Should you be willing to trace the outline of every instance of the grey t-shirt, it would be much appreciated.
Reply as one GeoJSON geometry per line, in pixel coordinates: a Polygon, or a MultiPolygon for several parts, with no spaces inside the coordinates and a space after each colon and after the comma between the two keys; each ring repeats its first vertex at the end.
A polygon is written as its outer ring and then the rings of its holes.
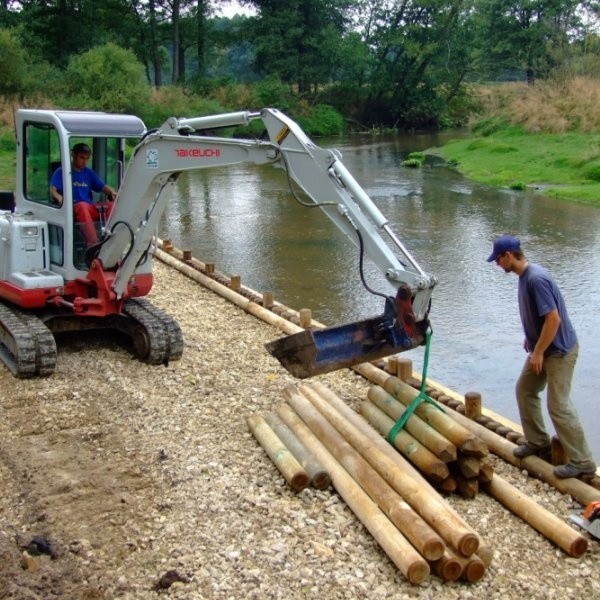
{"type": "Polygon", "coordinates": [[[557,308],[561,321],[559,329],[554,339],[543,355],[547,356],[556,353],[566,354],[576,345],[577,339],[575,331],[570,321],[562,295],[558,287],[546,269],[537,264],[530,263],[519,279],[518,290],[518,298],[520,314],[529,352],[533,350],[539,338],[544,321],[544,316],[553,310],[557,308]]]}

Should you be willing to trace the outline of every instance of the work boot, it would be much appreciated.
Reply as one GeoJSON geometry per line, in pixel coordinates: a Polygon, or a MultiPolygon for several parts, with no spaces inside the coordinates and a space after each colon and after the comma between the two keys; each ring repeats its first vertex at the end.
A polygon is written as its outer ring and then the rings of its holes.
{"type": "Polygon", "coordinates": [[[539,456],[543,454],[548,454],[550,451],[550,445],[541,446],[537,446],[527,442],[521,445],[514,449],[513,454],[516,458],[522,459],[534,455],[539,456]]]}
{"type": "Polygon", "coordinates": [[[582,468],[572,464],[573,463],[566,463],[566,464],[555,467],[553,471],[554,475],[559,479],[572,478],[578,477],[582,475],[594,475],[597,469],[593,468],[582,468]]]}

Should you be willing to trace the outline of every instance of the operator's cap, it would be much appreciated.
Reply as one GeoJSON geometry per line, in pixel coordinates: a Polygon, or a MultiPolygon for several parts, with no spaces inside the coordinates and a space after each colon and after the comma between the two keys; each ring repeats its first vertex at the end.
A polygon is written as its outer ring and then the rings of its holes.
{"type": "Polygon", "coordinates": [[[494,240],[492,254],[487,258],[487,262],[492,262],[505,253],[505,252],[521,250],[519,239],[509,235],[502,235],[494,240]]]}

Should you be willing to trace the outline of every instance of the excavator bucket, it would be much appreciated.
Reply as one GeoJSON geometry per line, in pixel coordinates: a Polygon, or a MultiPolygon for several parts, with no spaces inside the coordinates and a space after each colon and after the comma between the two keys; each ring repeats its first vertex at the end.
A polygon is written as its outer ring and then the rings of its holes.
{"type": "Polygon", "coordinates": [[[410,303],[390,297],[386,299],[384,315],[360,321],[322,329],[307,330],[267,343],[266,348],[291,374],[298,378],[302,379],[381,358],[413,348],[424,343],[426,330],[428,326],[427,320],[416,324],[410,303]]]}

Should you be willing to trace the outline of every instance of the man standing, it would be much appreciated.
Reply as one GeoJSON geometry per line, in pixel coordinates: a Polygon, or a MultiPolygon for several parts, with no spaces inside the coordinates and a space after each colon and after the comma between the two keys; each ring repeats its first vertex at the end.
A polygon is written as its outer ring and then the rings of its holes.
{"type": "Polygon", "coordinates": [[[595,473],[596,466],[588,446],[577,412],[570,399],[571,382],[578,353],[578,343],[575,331],[570,321],[561,292],[547,270],[537,264],[529,263],[522,252],[519,239],[504,234],[493,242],[493,250],[487,261],[496,263],[508,273],[512,272],[518,275],[518,301],[521,320],[525,335],[524,346],[528,356],[516,385],[516,394],[523,430],[527,443],[515,448],[514,455],[519,458],[542,454],[550,448],[550,437],[545,428],[541,407],[540,392],[547,386],[547,403],[548,411],[559,439],[569,459],[569,463],[555,467],[554,475],[559,478],[577,477],[581,475],[595,473]]]}
{"type": "MultiPolygon", "coordinates": [[[[81,224],[87,246],[98,241],[95,224],[100,218],[98,208],[93,202],[92,191],[105,193],[113,201],[116,196],[116,191],[111,187],[105,184],[91,168],[87,167],[87,163],[91,155],[91,148],[83,142],[73,145],[71,170],[73,201],[75,220],[81,224]]],[[[52,197],[59,206],[63,204],[63,179],[62,168],[59,168],[53,173],[50,184],[52,197]]],[[[110,212],[112,205],[108,205],[107,216],[110,212]]]]}

